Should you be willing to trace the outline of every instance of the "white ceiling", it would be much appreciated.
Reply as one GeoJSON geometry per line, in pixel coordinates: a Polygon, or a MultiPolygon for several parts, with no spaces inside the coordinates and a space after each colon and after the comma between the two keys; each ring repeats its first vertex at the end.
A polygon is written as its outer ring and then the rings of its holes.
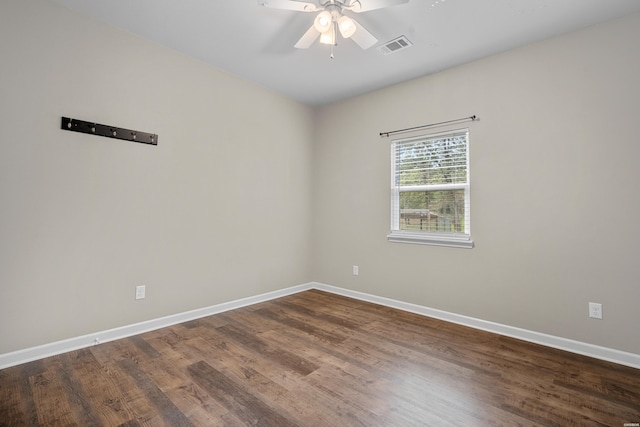
{"type": "Polygon", "coordinates": [[[374,47],[363,51],[351,40],[340,40],[335,50],[335,59],[329,59],[329,47],[316,43],[306,51],[292,47],[312,23],[316,14],[273,9],[259,6],[256,0],[52,0],[109,24],[126,30],[199,59],[214,66],[312,106],[324,105],[406,80],[432,73],[486,56],[632,13],[640,11],[640,0],[412,0],[407,4],[351,15],[383,43],[403,34],[415,45],[386,57],[374,47]]]}

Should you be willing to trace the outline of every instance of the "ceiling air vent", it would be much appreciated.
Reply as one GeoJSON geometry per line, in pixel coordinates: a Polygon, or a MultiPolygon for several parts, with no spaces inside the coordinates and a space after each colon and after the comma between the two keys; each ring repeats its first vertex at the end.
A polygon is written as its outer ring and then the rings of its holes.
{"type": "Polygon", "coordinates": [[[397,38],[385,43],[377,48],[377,49],[385,55],[388,55],[394,53],[412,46],[413,45],[405,36],[401,36],[397,38]]]}

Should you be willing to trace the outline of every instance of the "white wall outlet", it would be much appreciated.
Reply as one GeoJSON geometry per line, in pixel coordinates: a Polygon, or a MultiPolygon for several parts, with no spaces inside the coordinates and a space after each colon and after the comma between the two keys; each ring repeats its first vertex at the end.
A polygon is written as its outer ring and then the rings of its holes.
{"type": "Polygon", "coordinates": [[[143,299],[145,298],[146,288],[146,286],[144,285],[138,285],[140,286],[136,286],[136,291],[135,296],[136,300],[143,299]]]}
{"type": "Polygon", "coordinates": [[[602,304],[598,303],[589,302],[589,317],[592,318],[598,319],[602,319],[602,304]]]}
{"type": "Polygon", "coordinates": [[[354,264],[352,272],[354,276],[358,276],[359,274],[359,267],[355,265],[354,264]]]}

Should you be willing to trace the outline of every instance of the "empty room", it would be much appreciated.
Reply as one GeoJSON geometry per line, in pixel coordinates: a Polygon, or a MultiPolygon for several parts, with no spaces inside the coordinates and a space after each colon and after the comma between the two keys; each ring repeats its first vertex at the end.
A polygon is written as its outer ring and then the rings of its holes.
{"type": "Polygon", "coordinates": [[[629,426],[640,426],[640,220],[640,141],[636,127],[640,113],[640,1],[626,0],[0,0],[0,426],[629,426]]]}

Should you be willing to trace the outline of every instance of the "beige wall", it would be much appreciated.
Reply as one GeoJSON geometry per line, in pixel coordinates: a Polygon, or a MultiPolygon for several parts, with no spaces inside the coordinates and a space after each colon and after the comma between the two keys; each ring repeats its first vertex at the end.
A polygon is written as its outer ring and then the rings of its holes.
{"type": "Polygon", "coordinates": [[[310,171],[313,116],[309,108],[179,54],[81,16],[51,2],[40,0],[1,0],[0,11],[0,354],[262,293],[310,281],[310,171]],[[62,131],[60,125],[61,115],[160,134],[157,147],[62,131]],[[147,285],[147,299],[135,302],[135,285],[147,285]]]}
{"type": "Polygon", "coordinates": [[[544,333],[640,354],[638,306],[640,299],[640,222],[636,219],[640,213],[640,143],[637,130],[640,96],[639,14],[630,17],[532,45],[326,107],[317,113],[314,155],[314,200],[313,256],[314,280],[334,285],[544,333]],[[465,117],[476,113],[481,120],[470,124],[472,234],[476,247],[470,250],[392,243],[385,240],[389,229],[389,140],[379,138],[378,132],[465,117]],[[589,301],[603,303],[604,320],[588,319],[589,301]],[[352,276],[352,265],[360,265],[360,276],[352,276]]]}
{"type": "Polygon", "coordinates": [[[315,111],[179,54],[81,16],[45,0],[3,0],[0,7],[0,354],[275,290],[313,280],[505,324],[640,354],[636,303],[640,300],[640,265],[635,244],[640,238],[637,158],[640,150],[634,125],[638,115],[640,14],[564,36],[359,97],[315,111]],[[379,138],[378,132],[477,114],[482,120],[471,125],[472,234],[477,246],[471,250],[389,243],[389,140],[379,138]],[[156,147],[61,131],[59,127],[62,115],[158,133],[161,143],[156,147]],[[587,302],[603,302],[604,321],[587,319],[587,302]],[[147,299],[134,301],[134,287],[147,284],[147,299]],[[351,276],[351,265],[360,265],[360,276],[351,276]],[[607,154],[616,149],[625,153],[616,157],[607,154]]]}

